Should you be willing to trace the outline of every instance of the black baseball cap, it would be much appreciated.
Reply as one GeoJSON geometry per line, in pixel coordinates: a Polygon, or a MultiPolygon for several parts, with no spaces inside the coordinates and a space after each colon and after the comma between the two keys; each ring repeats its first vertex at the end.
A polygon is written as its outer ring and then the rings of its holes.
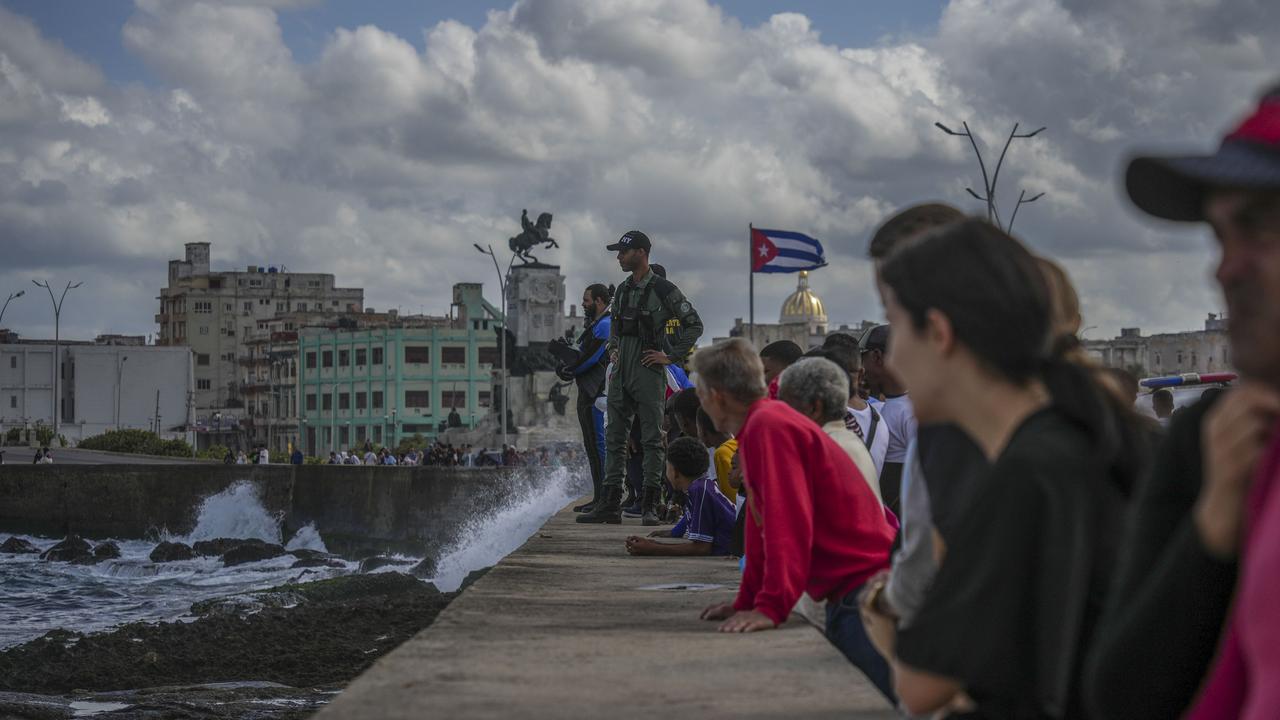
{"type": "Polygon", "coordinates": [[[651,250],[651,243],[648,237],[642,232],[635,229],[624,234],[616,243],[608,245],[606,249],[610,251],[617,251],[627,249],[638,249],[651,250]]]}
{"type": "Polygon", "coordinates": [[[886,324],[882,324],[871,328],[864,333],[859,341],[859,348],[860,354],[874,350],[886,351],[890,332],[890,325],[886,324]]]}
{"type": "Polygon", "coordinates": [[[1138,208],[1153,216],[1169,220],[1192,222],[1204,220],[1203,208],[1206,194],[1214,188],[1234,188],[1246,190],[1280,190],[1280,87],[1275,87],[1263,97],[1257,109],[1234,130],[1225,136],[1216,152],[1210,155],[1178,156],[1140,156],[1132,159],[1127,167],[1125,183],[1129,197],[1138,208]]]}

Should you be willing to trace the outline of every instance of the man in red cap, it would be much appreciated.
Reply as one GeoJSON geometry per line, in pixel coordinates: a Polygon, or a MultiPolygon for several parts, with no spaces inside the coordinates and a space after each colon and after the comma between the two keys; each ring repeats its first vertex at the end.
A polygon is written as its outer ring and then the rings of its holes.
{"type": "Polygon", "coordinates": [[[1245,380],[1221,398],[1204,400],[1175,417],[1149,477],[1137,490],[1133,517],[1109,603],[1088,662],[1085,681],[1093,718],[1272,718],[1280,706],[1280,615],[1273,610],[1280,599],[1280,489],[1270,491],[1280,480],[1280,236],[1280,87],[1265,95],[1256,111],[1225,137],[1216,153],[1207,156],[1139,157],[1130,162],[1125,183],[1132,202],[1149,215],[1173,221],[1209,223],[1218,241],[1221,256],[1215,274],[1227,301],[1232,361],[1245,380]]]}

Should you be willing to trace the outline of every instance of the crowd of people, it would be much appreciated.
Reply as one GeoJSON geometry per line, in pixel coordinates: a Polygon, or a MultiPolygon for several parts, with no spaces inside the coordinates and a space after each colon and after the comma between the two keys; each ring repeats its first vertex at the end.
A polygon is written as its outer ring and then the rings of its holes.
{"type": "MultiPolygon", "coordinates": [[[[509,466],[516,467],[533,466],[550,467],[574,465],[578,460],[578,454],[571,448],[540,447],[521,450],[508,444],[493,450],[483,447],[477,449],[471,444],[454,445],[448,442],[438,441],[420,449],[411,446],[400,450],[384,447],[376,447],[368,441],[362,449],[331,451],[324,464],[340,465],[429,466],[452,467],[496,467],[509,466]]],[[[300,451],[294,451],[299,460],[295,464],[302,464],[300,451]]]]}
{"type": "Polygon", "coordinates": [[[1156,419],[1135,412],[1136,378],[1092,363],[1080,345],[1081,306],[1067,271],[989,221],[936,202],[909,207],[884,220],[868,244],[886,322],[857,338],[836,334],[812,351],[783,341],[759,348],[739,337],[688,354],[702,327],[688,300],[649,263],[650,240],[634,230],[609,247],[629,276],[614,295],[600,284],[588,289],[592,318],[566,371],[575,378],[594,373],[579,407],[595,492],[577,519],[586,523],[620,523],[624,514],[638,514],[644,527],[679,522],[624,540],[630,555],[739,556],[743,575],[735,601],[706,607],[701,616],[729,633],[768,631],[797,614],[815,624],[888,700],[909,717],[1056,718],[1273,718],[1280,712],[1280,624],[1267,608],[1280,598],[1280,492],[1270,492],[1280,471],[1280,99],[1277,89],[1208,157],[1135,157],[1125,173],[1128,196],[1139,209],[1160,219],[1206,223],[1218,239],[1217,279],[1227,300],[1233,358],[1243,382],[1174,414],[1170,396],[1154,395],[1156,419]],[[639,479],[638,508],[622,498],[625,478],[639,479]]]}

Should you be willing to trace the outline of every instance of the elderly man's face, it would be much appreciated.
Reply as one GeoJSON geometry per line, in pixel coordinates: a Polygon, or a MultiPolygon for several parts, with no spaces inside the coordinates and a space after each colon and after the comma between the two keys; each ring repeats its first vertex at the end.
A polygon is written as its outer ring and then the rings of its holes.
{"type": "Polygon", "coordinates": [[[1265,193],[1235,190],[1222,190],[1211,194],[1206,203],[1205,214],[1217,237],[1221,248],[1221,257],[1216,273],[1227,303],[1233,363],[1244,375],[1280,386],[1280,193],[1265,193]]]}

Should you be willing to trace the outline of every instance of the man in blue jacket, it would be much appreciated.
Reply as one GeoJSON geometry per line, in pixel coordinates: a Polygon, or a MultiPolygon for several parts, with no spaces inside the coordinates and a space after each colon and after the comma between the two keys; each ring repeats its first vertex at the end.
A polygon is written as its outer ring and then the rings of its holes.
{"type": "Polygon", "coordinates": [[[590,503],[575,507],[576,512],[590,512],[601,495],[605,450],[604,427],[604,413],[595,407],[595,401],[604,392],[608,360],[605,351],[610,336],[611,318],[608,310],[614,289],[599,283],[585,289],[582,299],[582,307],[587,323],[577,342],[576,355],[562,364],[556,371],[561,379],[576,382],[578,391],[576,407],[593,483],[593,497],[590,503]]]}

